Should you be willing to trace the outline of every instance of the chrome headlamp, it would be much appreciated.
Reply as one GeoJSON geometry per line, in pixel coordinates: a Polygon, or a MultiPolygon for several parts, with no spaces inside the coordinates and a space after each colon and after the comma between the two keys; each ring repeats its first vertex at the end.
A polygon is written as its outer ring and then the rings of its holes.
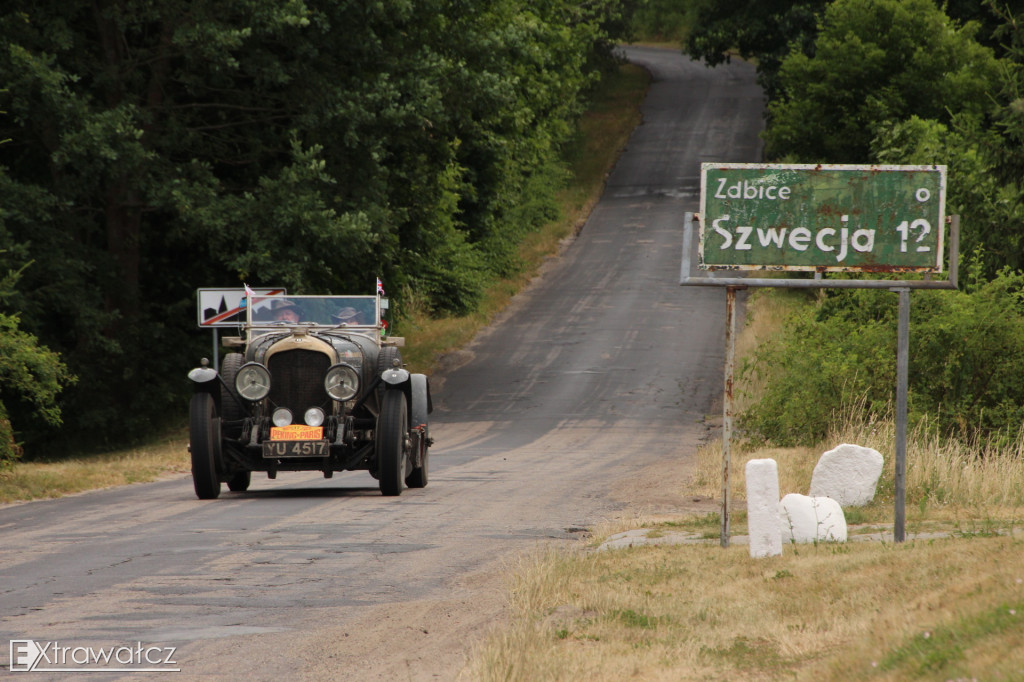
{"type": "Polygon", "coordinates": [[[348,364],[338,364],[331,367],[325,375],[324,386],[327,393],[332,399],[339,401],[346,401],[352,399],[358,393],[360,380],[358,372],[348,364]]]}
{"type": "Polygon", "coordinates": [[[311,407],[304,412],[304,421],[307,426],[318,427],[323,425],[326,418],[325,412],[320,407],[311,407]]]}
{"type": "Polygon", "coordinates": [[[278,427],[283,427],[291,425],[293,421],[293,414],[288,408],[280,407],[274,410],[272,414],[272,423],[278,427]]]}
{"type": "Polygon", "coordinates": [[[241,397],[249,401],[256,402],[261,400],[269,394],[271,379],[269,372],[262,364],[251,362],[240,367],[235,378],[235,389],[241,397]]]}

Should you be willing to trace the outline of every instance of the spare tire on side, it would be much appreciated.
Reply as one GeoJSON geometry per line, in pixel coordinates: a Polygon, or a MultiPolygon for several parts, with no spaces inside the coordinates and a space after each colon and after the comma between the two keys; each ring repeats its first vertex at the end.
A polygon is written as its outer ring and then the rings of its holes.
{"type": "Polygon", "coordinates": [[[385,346],[380,349],[377,360],[377,376],[380,376],[383,372],[396,366],[393,362],[397,359],[399,368],[402,364],[400,349],[394,346],[385,346]]]}
{"type": "Polygon", "coordinates": [[[222,361],[220,374],[225,383],[220,386],[222,432],[225,437],[235,439],[240,437],[242,429],[242,421],[248,415],[240,403],[240,398],[235,389],[235,379],[239,370],[245,361],[242,353],[233,352],[225,355],[222,361]]]}

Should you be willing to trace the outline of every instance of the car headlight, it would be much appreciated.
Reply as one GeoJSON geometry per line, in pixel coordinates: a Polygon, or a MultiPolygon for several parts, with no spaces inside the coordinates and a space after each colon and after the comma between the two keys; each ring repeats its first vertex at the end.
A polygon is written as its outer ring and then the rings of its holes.
{"type": "Polygon", "coordinates": [[[274,410],[272,414],[272,421],[275,426],[280,427],[288,426],[292,424],[293,416],[292,412],[287,408],[280,407],[274,410]]]}
{"type": "Polygon", "coordinates": [[[269,371],[261,364],[253,362],[244,365],[239,369],[235,379],[235,387],[238,394],[244,399],[255,402],[261,400],[267,396],[270,390],[270,383],[271,379],[269,371]]]}
{"type": "Polygon", "coordinates": [[[306,425],[314,427],[321,426],[325,420],[325,413],[320,407],[313,407],[308,409],[307,409],[304,415],[304,421],[306,425]]]}
{"type": "Polygon", "coordinates": [[[332,399],[339,401],[346,401],[351,399],[357,394],[359,387],[359,374],[354,368],[346,364],[338,364],[331,367],[326,374],[324,382],[325,390],[332,399]]]}

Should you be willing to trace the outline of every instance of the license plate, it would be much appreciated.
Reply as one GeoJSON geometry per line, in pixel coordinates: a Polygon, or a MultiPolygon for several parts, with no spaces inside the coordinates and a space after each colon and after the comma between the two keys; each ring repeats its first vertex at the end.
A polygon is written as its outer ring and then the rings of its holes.
{"type": "Polygon", "coordinates": [[[325,440],[318,441],[264,441],[263,446],[263,458],[318,457],[325,457],[329,455],[329,441],[325,440]]]}

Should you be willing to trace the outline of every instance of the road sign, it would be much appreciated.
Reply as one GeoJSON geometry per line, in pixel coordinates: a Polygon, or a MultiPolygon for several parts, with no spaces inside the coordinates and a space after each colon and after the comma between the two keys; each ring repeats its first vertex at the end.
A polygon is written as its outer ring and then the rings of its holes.
{"type": "Polygon", "coordinates": [[[700,262],[703,269],[890,272],[942,272],[945,214],[946,166],[736,164],[704,163],[702,167],[700,225],[700,262]]]}
{"type": "MultiPolygon", "coordinates": [[[[246,293],[244,288],[219,289],[207,288],[197,289],[198,295],[198,324],[200,328],[235,327],[245,322],[244,308],[241,304],[246,293]]],[[[252,288],[254,295],[263,296],[286,295],[286,288],[252,288]]]]}

